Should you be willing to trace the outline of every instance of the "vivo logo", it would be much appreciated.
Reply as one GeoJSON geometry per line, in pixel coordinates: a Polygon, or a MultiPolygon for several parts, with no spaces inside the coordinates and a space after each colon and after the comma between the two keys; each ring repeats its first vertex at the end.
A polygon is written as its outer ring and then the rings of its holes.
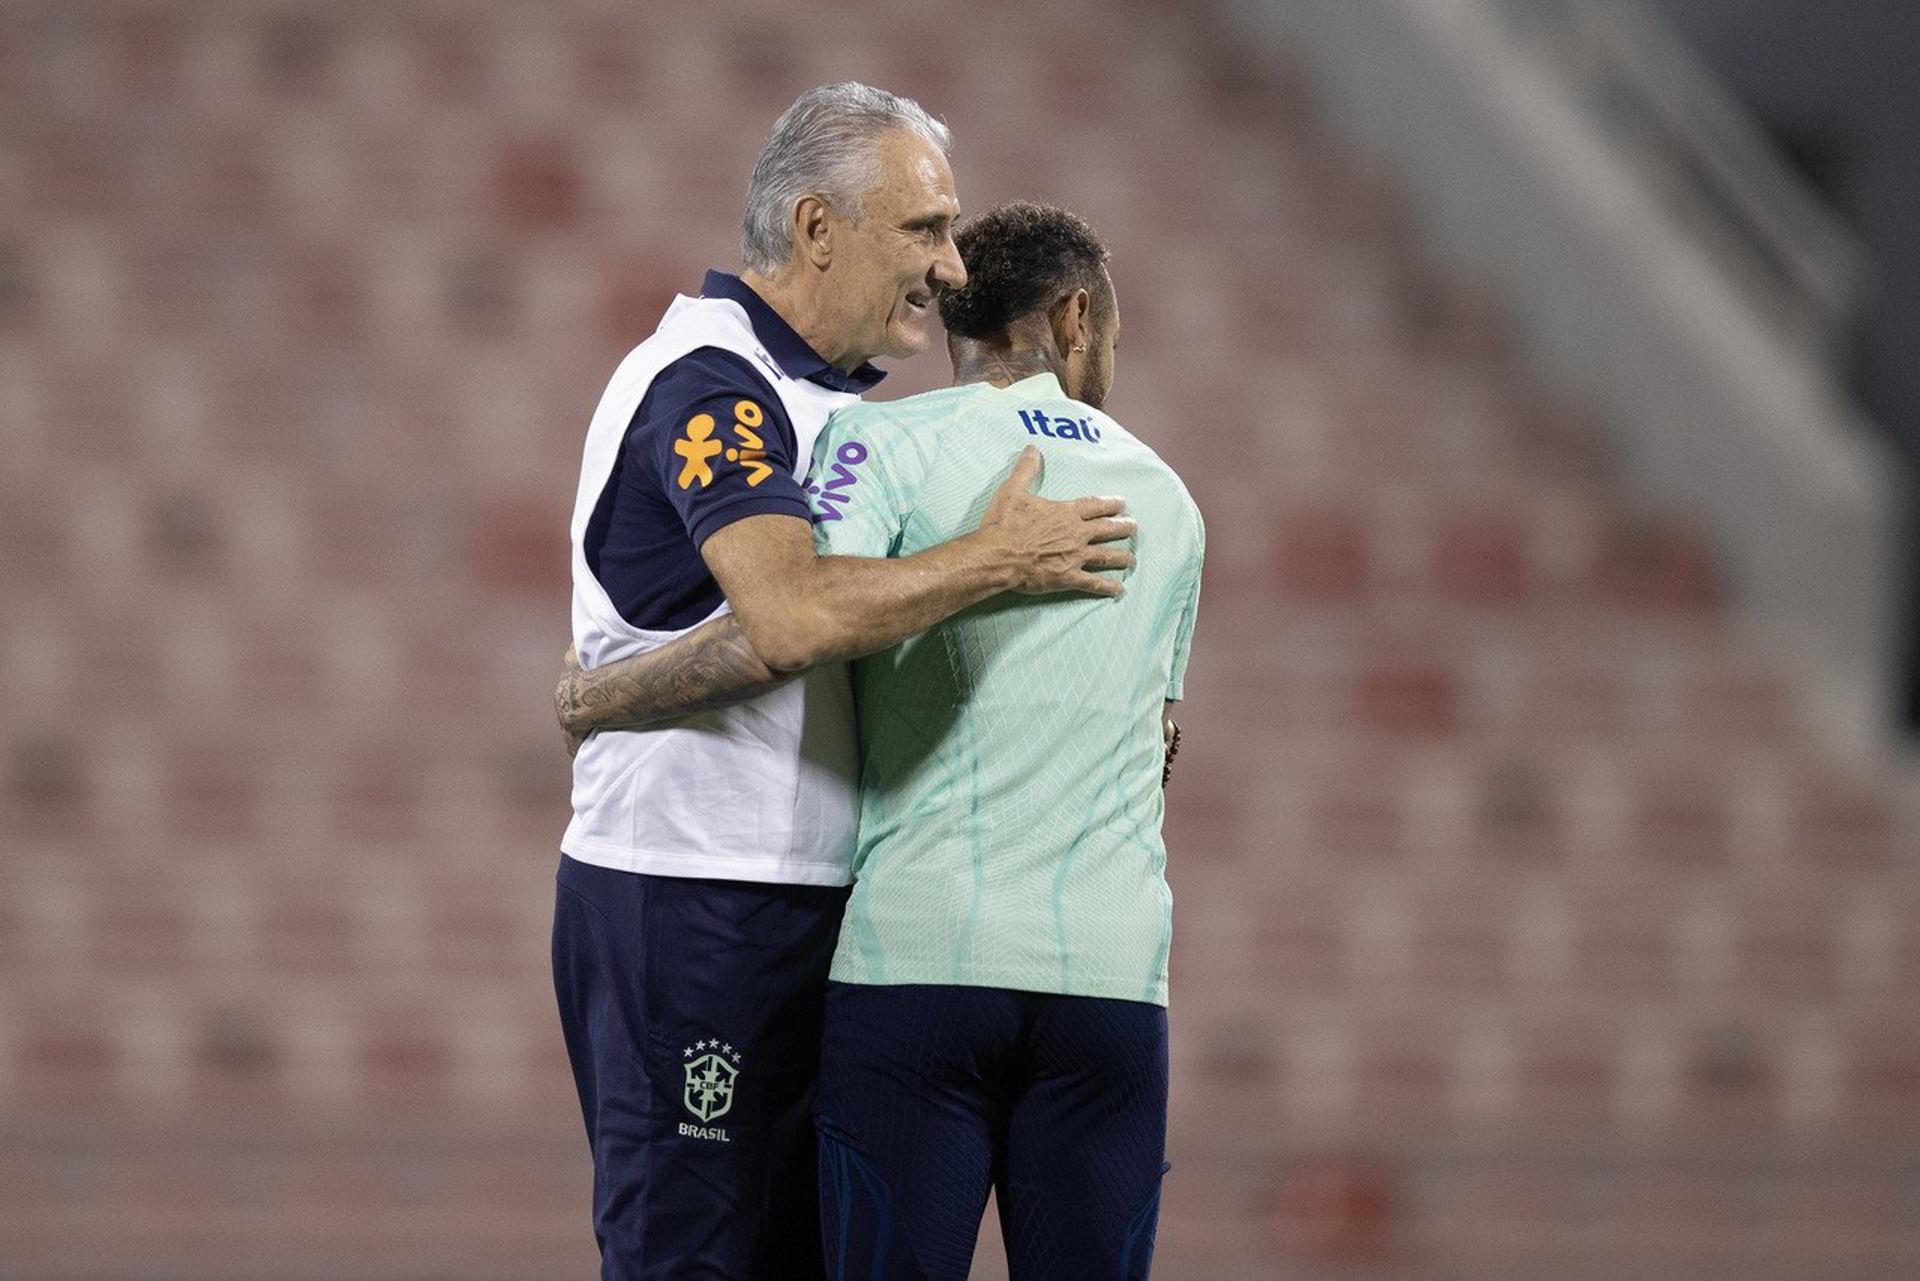
{"type": "Polygon", "coordinates": [[[854,470],[869,457],[869,450],[860,442],[850,440],[839,446],[835,453],[828,476],[823,480],[810,476],[805,487],[807,492],[814,497],[816,510],[812,521],[817,524],[842,519],[842,506],[851,500],[853,487],[857,485],[859,478],[854,470]]]}
{"type": "Polygon", "coordinates": [[[1019,411],[1019,418],[1029,434],[1064,440],[1084,440],[1096,444],[1100,442],[1100,430],[1088,419],[1050,418],[1040,410],[1019,411]]]}

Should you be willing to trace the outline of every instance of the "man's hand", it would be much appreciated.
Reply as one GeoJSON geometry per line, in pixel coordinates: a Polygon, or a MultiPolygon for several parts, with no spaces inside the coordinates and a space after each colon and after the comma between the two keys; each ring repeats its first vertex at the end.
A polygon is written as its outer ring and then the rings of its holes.
{"type": "Polygon", "coordinates": [[[966,537],[988,543],[1012,570],[1011,590],[1029,595],[1071,591],[1111,597],[1123,595],[1122,583],[1093,572],[1104,569],[1129,569],[1135,564],[1135,556],[1124,548],[1106,545],[1133,536],[1138,523],[1125,515],[1123,499],[1087,497],[1063,503],[1041,498],[1034,493],[1042,473],[1043,455],[1031,444],[1021,454],[1011,474],[996,492],[977,531],[966,537]]]}

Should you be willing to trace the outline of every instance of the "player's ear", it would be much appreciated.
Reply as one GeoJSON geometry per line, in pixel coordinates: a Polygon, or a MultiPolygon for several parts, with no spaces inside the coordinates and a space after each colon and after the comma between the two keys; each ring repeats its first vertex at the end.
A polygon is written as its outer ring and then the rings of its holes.
{"type": "Polygon", "coordinates": [[[1084,351],[1091,338],[1090,313],[1091,298],[1087,289],[1079,288],[1061,298],[1053,307],[1050,318],[1057,349],[1063,358],[1076,351],[1084,351]]]}
{"type": "Polygon", "coordinates": [[[806,194],[796,202],[794,211],[793,238],[794,246],[802,261],[817,269],[826,269],[832,256],[833,220],[829,215],[829,207],[823,198],[814,194],[806,194]]]}

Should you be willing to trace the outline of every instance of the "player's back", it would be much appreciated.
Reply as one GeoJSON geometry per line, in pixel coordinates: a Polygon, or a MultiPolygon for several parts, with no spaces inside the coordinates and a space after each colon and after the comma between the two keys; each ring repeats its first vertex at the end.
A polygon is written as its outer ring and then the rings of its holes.
{"type": "Polygon", "coordinates": [[[1002,595],[963,612],[923,636],[853,665],[863,757],[862,802],[853,895],[841,934],[835,978],[866,983],[959,983],[1165,1002],[1170,906],[1161,833],[1162,700],[1177,697],[1198,590],[1204,537],[1198,512],[1174,471],[1115,421],[1065,396],[1048,374],[1001,389],[974,383],[893,403],[851,407],[832,419],[815,454],[816,530],[823,550],[838,554],[907,555],[973,530],[1025,444],[1044,451],[1043,496],[1118,494],[1139,524],[1124,597],[1002,595]]]}

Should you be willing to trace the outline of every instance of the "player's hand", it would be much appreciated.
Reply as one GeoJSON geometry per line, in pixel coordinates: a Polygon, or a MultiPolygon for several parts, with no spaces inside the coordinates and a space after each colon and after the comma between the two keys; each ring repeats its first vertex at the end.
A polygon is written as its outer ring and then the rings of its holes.
{"type": "Polygon", "coordinates": [[[986,540],[1011,568],[1010,590],[1034,595],[1070,591],[1110,597],[1123,595],[1123,585],[1094,571],[1132,568],[1136,560],[1132,552],[1115,544],[1134,535],[1138,523],[1124,515],[1125,501],[1119,498],[1085,497],[1065,502],[1042,499],[1033,492],[1041,479],[1043,457],[1037,448],[1029,445],[1020,455],[1008,479],[997,490],[975,535],[986,540]]]}
{"type": "Polygon", "coordinates": [[[554,701],[556,715],[560,721],[566,741],[566,749],[570,758],[576,755],[587,734],[576,731],[569,726],[570,714],[577,706],[578,696],[578,683],[582,670],[579,663],[576,649],[570,645],[563,656],[563,674],[555,690],[554,701]]]}

